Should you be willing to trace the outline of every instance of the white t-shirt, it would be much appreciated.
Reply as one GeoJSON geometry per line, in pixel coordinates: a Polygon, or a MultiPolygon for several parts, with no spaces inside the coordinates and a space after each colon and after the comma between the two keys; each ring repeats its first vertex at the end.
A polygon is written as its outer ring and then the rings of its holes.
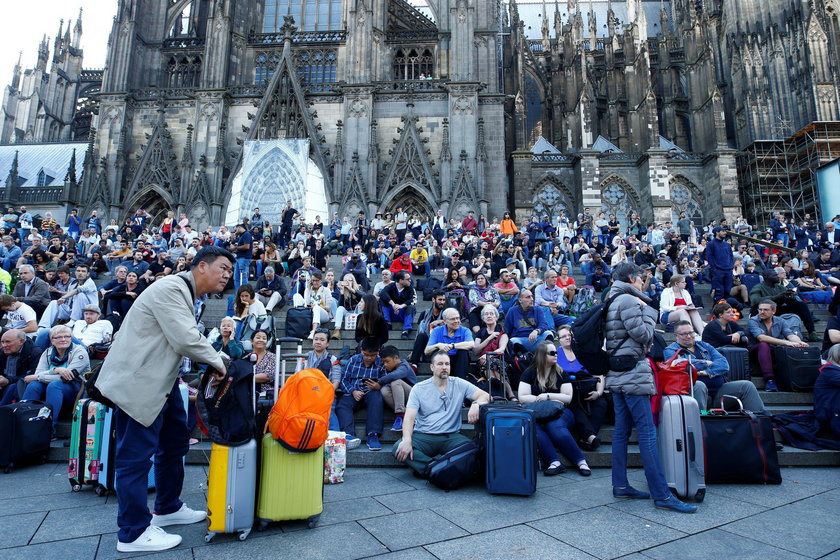
{"type": "Polygon", "coordinates": [[[8,321],[6,326],[11,329],[24,329],[29,321],[36,321],[36,313],[32,307],[24,303],[20,303],[20,305],[17,309],[8,311],[5,313],[5,317],[8,321]]]}

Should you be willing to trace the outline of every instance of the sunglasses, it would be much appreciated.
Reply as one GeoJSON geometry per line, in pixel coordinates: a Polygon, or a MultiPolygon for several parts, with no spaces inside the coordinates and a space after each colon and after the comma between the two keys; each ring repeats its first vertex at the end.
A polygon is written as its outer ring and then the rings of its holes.
{"type": "Polygon", "coordinates": [[[551,356],[555,356],[559,353],[556,351],[549,351],[548,350],[547,355],[551,356]]]}

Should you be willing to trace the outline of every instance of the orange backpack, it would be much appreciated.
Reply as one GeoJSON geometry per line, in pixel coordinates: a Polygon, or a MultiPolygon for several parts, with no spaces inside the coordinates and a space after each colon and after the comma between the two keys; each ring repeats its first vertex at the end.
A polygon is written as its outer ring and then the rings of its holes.
{"type": "Polygon", "coordinates": [[[327,440],[330,414],[335,391],[332,385],[320,369],[305,369],[291,376],[279,392],[278,399],[273,406],[266,423],[265,429],[284,447],[292,451],[309,452],[316,450],[327,440]]]}

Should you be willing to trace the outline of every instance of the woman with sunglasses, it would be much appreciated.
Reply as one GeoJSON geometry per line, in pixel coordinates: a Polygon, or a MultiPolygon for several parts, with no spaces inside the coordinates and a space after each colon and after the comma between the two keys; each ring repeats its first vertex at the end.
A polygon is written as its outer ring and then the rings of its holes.
{"type": "Polygon", "coordinates": [[[605,376],[592,376],[577,359],[572,347],[572,335],[571,326],[565,325],[559,328],[557,332],[558,350],[557,363],[564,373],[563,381],[571,384],[573,389],[573,397],[569,406],[575,417],[575,429],[580,447],[585,450],[592,451],[597,450],[600,445],[601,441],[598,435],[608,408],[608,401],[603,396],[605,385],[605,376]]]}
{"type": "Polygon", "coordinates": [[[557,363],[558,350],[553,343],[545,341],[537,345],[533,365],[523,372],[518,388],[519,401],[524,404],[545,401],[556,401],[566,405],[560,417],[537,425],[538,450],[544,465],[548,465],[544,471],[544,476],[552,476],[565,472],[565,468],[561,462],[557,450],[577,466],[578,472],[583,476],[591,476],[591,471],[582,452],[569,430],[574,424],[574,414],[568,406],[573,399],[573,389],[571,383],[564,381],[564,373],[557,363]]]}

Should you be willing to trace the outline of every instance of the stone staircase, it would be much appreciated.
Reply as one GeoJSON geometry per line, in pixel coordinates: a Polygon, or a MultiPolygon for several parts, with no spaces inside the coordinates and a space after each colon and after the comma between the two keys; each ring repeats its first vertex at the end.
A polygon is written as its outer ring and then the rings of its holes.
{"type": "MultiPolygon", "coordinates": [[[[386,406],[384,432],[380,439],[383,445],[383,451],[370,452],[363,443],[358,449],[348,451],[347,465],[351,467],[401,467],[390,452],[391,446],[401,435],[389,430],[395,416],[386,406]]],[[[752,380],[758,389],[768,411],[774,414],[810,410],[813,402],[813,393],[765,392],[763,378],[753,376],[752,380]]],[[[778,453],[781,466],[840,466],[840,451],[804,451],[785,445],[778,453]]],[[[584,452],[590,467],[608,467],[612,464],[610,446],[614,430],[613,425],[605,425],[600,432],[602,443],[598,451],[584,452]]],[[[223,299],[212,298],[208,300],[202,320],[208,328],[216,327],[225,315],[228,292],[223,299]]],[[[68,460],[69,450],[63,438],[69,438],[70,426],[68,421],[61,421],[58,431],[59,440],[54,442],[49,457],[50,461],[60,462],[68,460]]],[[[186,461],[192,464],[209,464],[210,446],[209,441],[202,441],[190,448],[186,461]]],[[[403,340],[399,337],[401,325],[395,324],[390,343],[398,348],[403,359],[407,359],[413,348],[414,340],[403,340]]],[[[337,354],[344,345],[355,346],[354,333],[343,329],[340,340],[332,340],[330,350],[337,354]]],[[[638,450],[634,430],[630,442],[628,462],[630,466],[641,466],[641,458],[638,450]]],[[[823,332],[829,315],[827,311],[811,305],[811,309],[815,316],[818,332],[823,332]]],[[[278,337],[285,336],[285,319],[287,306],[274,313],[278,337]]],[[[466,416],[467,412],[465,408],[462,412],[462,433],[470,438],[474,433],[474,426],[467,423],[466,416]]],[[[418,364],[418,376],[420,380],[428,378],[431,374],[428,361],[418,364]]],[[[356,414],[356,434],[364,434],[364,410],[356,414]]],[[[710,303],[709,284],[696,286],[705,303],[710,303]]],[[[280,354],[296,352],[296,347],[287,343],[279,348],[280,354]]],[[[329,265],[335,270],[341,270],[340,258],[333,256],[329,265]]],[[[423,301],[421,296],[417,305],[418,313],[430,307],[430,302],[423,301]]],[[[675,341],[673,333],[662,333],[668,343],[675,341]]],[[[579,286],[586,281],[582,275],[574,275],[579,286]]],[[[377,276],[371,278],[371,285],[380,280],[377,276]]],[[[304,349],[308,348],[308,341],[304,341],[304,349]]],[[[332,330],[333,324],[325,325],[332,330]]],[[[437,271],[436,276],[441,277],[441,273],[437,271]]],[[[819,342],[811,346],[820,346],[819,342]]]]}

